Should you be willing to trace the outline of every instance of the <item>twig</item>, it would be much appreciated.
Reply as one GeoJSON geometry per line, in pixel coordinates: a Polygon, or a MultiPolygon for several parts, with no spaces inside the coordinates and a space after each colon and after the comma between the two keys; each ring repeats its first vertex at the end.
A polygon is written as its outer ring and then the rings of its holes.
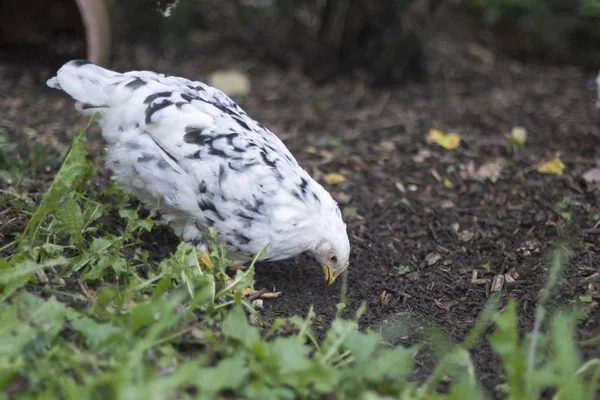
{"type": "Polygon", "coordinates": [[[586,235],[596,235],[600,234],[600,228],[593,228],[589,229],[586,229],[582,230],[582,233],[586,235]]]}
{"type": "Polygon", "coordinates": [[[249,296],[248,297],[248,301],[252,302],[254,300],[258,298],[263,295],[263,294],[267,292],[267,289],[265,288],[262,289],[249,296]]]}

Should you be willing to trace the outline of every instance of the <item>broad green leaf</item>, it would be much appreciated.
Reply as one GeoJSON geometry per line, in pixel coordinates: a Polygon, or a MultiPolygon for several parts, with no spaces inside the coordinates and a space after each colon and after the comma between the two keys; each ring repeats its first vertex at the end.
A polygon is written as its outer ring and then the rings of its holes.
{"type": "Polygon", "coordinates": [[[80,134],[73,139],[72,146],[56,176],[38,208],[31,217],[25,229],[25,233],[32,239],[35,231],[35,228],[49,212],[53,212],[57,210],[64,197],[72,198],[74,191],[83,181],[84,183],[87,178],[95,166],[87,160],[87,152],[83,144],[85,130],[93,123],[95,117],[91,117],[88,126],[80,131],[80,134]]]}
{"type": "Polygon", "coordinates": [[[395,348],[379,352],[379,353],[372,363],[370,368],[366,371],[365,378],[373,382],[381,381],[383,379],[392,379],[398,382],[406,380],[414,368],[414,364],[413,357],[415,356],[417,349],[413,347],[409,348],[405,348],[402,346],[398,346],[395,348]]]}
{"type": "Polygon", "coordinates": [[[527,376],[526,353],[519,342],[519,334],[517,322],[516,302],[511,298],[506,308],[496,317],[496,331],[490,338],[490,342],[493,348],[499,356],[507,376],[507,380],[510,387],[510,398],[515,399],[525,398],[526,392],[526,380],[527,376]]]}
{"type": "MultiPolygon", "coordinates": [[[[324,364],[317,362],[313,362],[311,385],[313,385],[315,391],[319,393],[328,393],[335,389],[339,385],[341,373],[339,368],[328,364],[324,364]]],[[[362,377],[358,377],[357,379],[362,377]]]]}
{"type": "Polygon", "coordinates": [[[140,219],[137,211],[133,210],[121,209],[119,212],[120,217],[126,220],[127,224],[123,237],[127,239],[138,229],[144,230],[148,232],[152,229],[153,222],[150,216],[144,219],[140,219]]]}
{"type": "Polygon", "coordinates": [[[259,332],[257,328],[252,326],[248,323],[244,312],[241,306],[237,305],[230,310],[223,321],[222,330],[224,335],[230,338],[236,339],[244,343],[248,346],[260,340],[259,332]]]}
{"type": "Polygon", "coordinates": [[[94,281],[103,280],[105,270],[112,269],[116,274],[120,274],[126,270],[127,261],[111,251],[103,254],[99,253],[96,258],[95,262],[83,276],[84,280],[89,281],[94,281]]]}
{"type": "Polygon", "coordinates": [[[53,340],[63,328],[63,322],[67,313],[66,306],[62,303],[58,302],[55,297],[45,300],[30,293],[25,292],[21,292],[13,301],[20,309],[21,318],[34,326],[40,335],[43,336],[45,341],[49,342],[53,340]]]}
{"type": "Polygon", "coordinates": [[[297,341],[294,337],[284,338],[278,337],[271,344],[272,349],[271,349],[277,360],[278,366],[278,372],[281,374],[296,374],[302,371],[308,370],[312,364],[308,357],[310,350],[307,346],[297,341]]]}
{"type": "Polygon", "coordinates": [[[60,206],[56,213],[56,217],[60,224],[62,224],[77,246],[77,247],[81,247],[83,239],[84,219],[83,214],[79,205],[74,199],[68,197],[60,206]]]}
{"type": "Polygon", "coordinates": [[[95,280],[100,279],[105,268],[111,267],[113,263],[120,263],[119,256],[111,252],[111,250],[120,247],[122,239],[118,237],[110,235],[111,236],[97,237],[93,239],[89,247],[82,252],[77,258],[77,262],[74,266],[74,271],[80,270],[80,269],[89,265],[93,265],[86,274],[86,279],[95,280]]]}
{"type": "Polygon", "coordinates": [[[575,345],[573,334],[572,323],[566,315],[559,313],[552,318],[551,327],[551,334],[553,342],[554,352],[553,363],[557,374],[556,378],[560,379],[562,383],[560,392],[564,395],[568,395],[569,399],[585,399],[585,387],[583,382],[577,372],[581,364],[579,352],[575,345]]]}
{"type": "Polygon", "coordinates": [[[45,300],[27,292],[22,292],[13,298],[10,305],[0,306],[0,319],[2,323],[0,327],[0,355],[16,356],[22,354],[26,345],[37,338],[37,346],[49,346],[63,328],[63,323],[66,312],[66,307],[54,298],[45,300]]]}
{"type": "Polygon", "coordinates": [[[92,349],[96,351],[102,352],[107,350],[106,347],[112,344],[124,339],[126,335],[122,328],[117,327],[106,322],[100,323],[91,318],[84,316],[80,316],[82,317],[70,319],[73,328],[79,332],[85,337],[87,345],[92,349]]]}
{"type": "Polygon", "coordinates": [[[62,257],[49,260],[42,263],[37,263],[31,260],[27,260],[13,264],[10,263],[4,259],[0,259],[0,303],[4,301],[13,293],[18,289],[22,287],[26,284],[36,271],[46,268],[64,265],[68,264],[68,260],[62,257]]]}
{"type": "Polygon", "coordinates": [[[238,355],[221,361],[214,367],[210,368],[203,368],[198,370],[196,383],[203,394],[205,392],[212,393],[218,393],[227,389],[234,390],[240,386],[247,378],[249,371],[242,356],[238,355]]]}
{"type": "Polygon", "coordinates": [[[364,334],[360,332],[356,331],[349,334],[346,338],[344,342],[344,347],[351,352],[358,362],[365,362],[370,359],[376,348],[378,343],[378,340],[376,336],[372,334],[364,334]]]}
{"type": "Polygon", "coordinates": [[[6,305],[0,305],[0,320],[3,322],[0,325],[0,360],[7,360],[5,356],[14,357],[19,356],[26,345],[36,337],[36,333],[32,326],[22,322],[19,318],[17,308],[16,306],[6,305]]]}
{"type": "Polygon", "coordinates": [[[140,329],[149,325],[155,322],[154,314],[154,310],[152,306],[148,301],[144,303],[138,304],[132,309],[130,317],[130,322],[132,331],[135,332],[139,331],[140,329]]]}

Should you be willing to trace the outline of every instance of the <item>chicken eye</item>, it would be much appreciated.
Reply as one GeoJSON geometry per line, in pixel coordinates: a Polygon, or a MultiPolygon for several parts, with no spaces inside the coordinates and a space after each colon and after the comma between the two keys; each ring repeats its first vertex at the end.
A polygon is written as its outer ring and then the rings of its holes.
{"type": "Polygon", "coordinates": [[[335,255],[331,255],[329,258],[330,261],[334,263],[338,263],[336,262],[338,261],[336,256],[335,255]]]}

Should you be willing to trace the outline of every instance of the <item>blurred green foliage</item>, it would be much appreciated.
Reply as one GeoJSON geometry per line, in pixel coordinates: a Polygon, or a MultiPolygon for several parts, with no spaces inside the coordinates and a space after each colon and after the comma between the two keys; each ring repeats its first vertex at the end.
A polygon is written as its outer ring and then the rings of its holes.
{"type": "Polygon", "coordinates": [[[571,1],[555,0],[471,0],[469,6],[477,10],[481,11],[484,21],[489,24],[494,24],[511,15],[517,14],[528,13],[533,15],[542,16],[548,14],[566,14],[579,17],[594,18],[600,18],[600,0],[575,0],[571,1]]]}
{"type": "MultiPolygon", "coordinates": [[[[210,271],[201,268],[193,247],[182,242],[172,255],[152,263],[140,235],[151,230],[154,222],[121,202],[106,203],[92,197],[89,180],[95,171],[83,143],[82,129],[40,205],[30,215],[29,223],[23,232],[14,232],[15,241],[3,247],[15,250],[0,261],[0,399],[227,399],[400,399],[405,400],[486,399],[470,354],[479,341],[487,340],[500,359],[506,383],[495,389],[509,399],[538,399],[551,392],[556,400],[596,398],[600,373],[600,359],[585,360],[579,352],[573,331],[578,312],[548,314],[546,306],[568,261],[568,252],[560,246],[553,253],[549,267],[549,278],[538,299],[535,326],[529,334],[521,335],[516,302],[511,299],[502,312],[497,297],[493,297],[464,341],[455,344],[441,329],[426,329],[424,343],[408,347],[391,345],[384,332],[360,332],[357,322],[366,309],[363,303],[352,319],[341,318],[347,303],[345,278],[337,315],[320,342],[314,331],[316,314],[311,307],[305,316],[292,316],[265,321],[240,292],[253,286],[254,261],[245,272],[237,271],[230,281],[223,279],[225,267],[231,263],[215,232],[211,231],[213,250],[210,256],[214,266],[210,271]],[[436,364],[428,376],[417,376],[416,355],[428,346],[432,350],[436,364]],[[117,214],[117,223],[106,224],[102,217],[117,214]]],[[[400,320],[393,325],[394,332],[411,328],[400,320]]]]}

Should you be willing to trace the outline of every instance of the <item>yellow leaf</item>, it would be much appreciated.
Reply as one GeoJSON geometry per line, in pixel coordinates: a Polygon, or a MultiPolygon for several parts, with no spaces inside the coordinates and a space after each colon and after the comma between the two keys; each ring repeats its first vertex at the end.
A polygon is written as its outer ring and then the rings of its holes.
{"type": "Polygon", "coordinates": [[[557,155],[555,157],[547,161],[540,163],[537,168],[538,172],[542,174],[561,175],[565,169],[565,165],[561,161],[557,155]]]}
{"type": "Polygon", "coordinates": [[[432,128],[429,132],[429,139],[437,144],[443,148],[447,150],[452,150],[457,148],[460,144],[461,139],[458,134],[446,134],[439,130],[432,128]]]}
{"type": "Polygon", "coordinates": [[[324,176],[324,179],[327,184],[333,185],[338,184],[345,181],[346,180],[344,176],[342,174],[338,173],[329,173],[324,176]]]}

